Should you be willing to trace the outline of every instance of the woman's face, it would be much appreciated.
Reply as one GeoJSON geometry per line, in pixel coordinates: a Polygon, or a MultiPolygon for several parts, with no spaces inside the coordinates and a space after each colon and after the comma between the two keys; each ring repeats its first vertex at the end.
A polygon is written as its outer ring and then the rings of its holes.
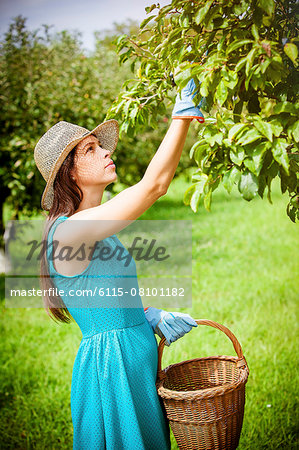
{"type": "Polygon", "coordinates": [[[98,140],[93,134],[83,139],[77,146],[74,160],[75,164],[75,167],[72,174],[78,184],[81,188],[99,185],[98,186],[105,187],[112,182],[116,181],[117,177],[115,169],[115,165],[107,165],[112,162],[110,151],[102,148],[98,140]]]}

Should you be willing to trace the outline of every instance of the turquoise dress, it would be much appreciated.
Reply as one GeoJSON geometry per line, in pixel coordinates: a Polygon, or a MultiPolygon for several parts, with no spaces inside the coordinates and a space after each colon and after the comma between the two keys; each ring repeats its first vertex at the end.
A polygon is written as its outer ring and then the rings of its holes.
{"type": "Polygon", "coordinates": [[[97,243],[88,266],[80,275],[64,276],[55,271],[51,255],[53,235],[57,225],[68,217],[62,215],[54,223],[49,230],[47,254],[49,273],[56,287],[64,290],[63,301],[82,332],[82,337],[73,366],[71,389],[71,410],[73,426],[73,450],[82,450],[156,450],[170,449],[170,431],[163,404],[157,393],[155,384],[156,380],[158,356],[156,339],[150,325],[146,319],[141,298],[138,292],[138,285],[135,261],[115,234],[97,243]],[[99,257],[102,246],[110,248],[110,258],[103,262],[103,256],[99,257]],[[82,295],[83,290],[89,291],[89,295],[82,295]],[[121,248],[123,252],[121,259],[119,251],[121,248]]]}

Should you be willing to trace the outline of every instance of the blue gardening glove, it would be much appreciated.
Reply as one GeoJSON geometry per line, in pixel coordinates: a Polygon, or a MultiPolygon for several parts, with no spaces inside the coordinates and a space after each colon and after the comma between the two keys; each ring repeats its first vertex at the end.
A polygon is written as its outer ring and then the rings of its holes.
{"type": "Polygon", "coordinates": [[[197,92],[195,83],[193,79],[191,79],[186,86],[182,89],[181,93],[177,94],[175,105],[172,114],[172,119],[181,118],[189,118],[196,119],[203,124],[204,121],[204,117],[202,113],[199,108],[202,104],[203,100],[202,98],[198,106],[194,105],[193,99],[197,92]]]}
{"type": "Polygon", "coordinates": [[[157,309],[153,307],[148,307],[145,313],[146,318],[150,324],[154,332],[161,338],[165,337],[166,340],[165,345],[170,346],[170,344],[178,339],[188,332],[194,327],[198,326],[195,320],[189,315],[184,313],[174,312],[168,312],[161,309],[157,309]]]}

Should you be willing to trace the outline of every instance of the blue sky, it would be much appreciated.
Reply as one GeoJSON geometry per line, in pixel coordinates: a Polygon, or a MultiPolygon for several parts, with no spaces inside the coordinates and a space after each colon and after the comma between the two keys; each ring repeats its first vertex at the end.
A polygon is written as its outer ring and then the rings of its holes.
{"type": "MultiPolygon", "coordinates": [[[[41,27],[42,24],[54,25],[51,31],[60,31],[64,29],[70,30],[75,29],[83,32],[82,38],[84,47],[92,51],[94,45],[93,32],[112,28],[113,22],[122,22],[129,18],[141,21],[148,16],[147,15],[144,8],[156,2],[153,0],[111,0],[107,1],[101,0],[0,0],[0,34],[3,35],[7,30],[12,18],[20,14],[27,18],[27,27],[32,30],[41,27]]],[[[170,0],[159,0],[160,5],[163,6],[170,3],[170,0]]]]}

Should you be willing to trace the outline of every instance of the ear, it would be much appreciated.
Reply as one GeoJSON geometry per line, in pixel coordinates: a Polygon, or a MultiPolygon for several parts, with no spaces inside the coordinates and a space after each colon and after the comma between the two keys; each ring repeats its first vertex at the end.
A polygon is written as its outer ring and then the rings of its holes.
{"type": "Polygon", "coordinates": [[[72,181],[76,181],[76,179],[73,173],[73,171],[70,172],[70,177],[72,181]]]}

